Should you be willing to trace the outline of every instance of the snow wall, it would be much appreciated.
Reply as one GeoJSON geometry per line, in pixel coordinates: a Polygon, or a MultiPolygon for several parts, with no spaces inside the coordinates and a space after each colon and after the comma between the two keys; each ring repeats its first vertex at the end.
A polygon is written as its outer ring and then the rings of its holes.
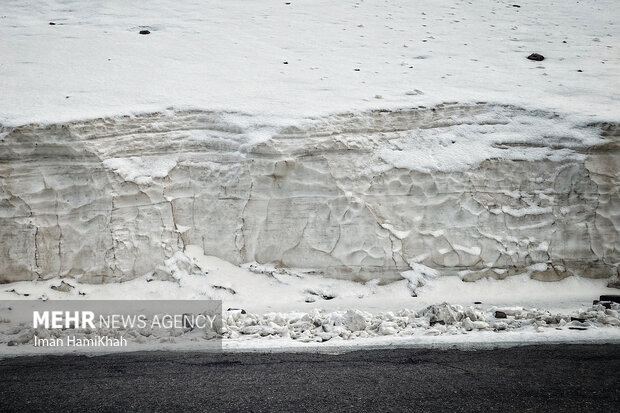
{"type": "Polygon", "coordinates": [[[153,271],[176,252],[192,244],[203,246],[204,252],[238,264],[253,261],[314,270],[318,274],[361,281],[378,278],[386,282],[399,279],[414,261],[449,274],[460,273],[466,282],[486,277],[502,278],[529,270],[535,279],[556,280],[573,274],[600,278],[615,277],[620,260],[619,127],[614,124],[577,124],[552,113],[482,103],[469,105],[447,104],[436,107],[335,115],[288,124],[232,113],[181,111],[48,125],[31,125],[0,129],[0,282],[79,276],[81,281],[95,283],[124,281],[153,271]]]}

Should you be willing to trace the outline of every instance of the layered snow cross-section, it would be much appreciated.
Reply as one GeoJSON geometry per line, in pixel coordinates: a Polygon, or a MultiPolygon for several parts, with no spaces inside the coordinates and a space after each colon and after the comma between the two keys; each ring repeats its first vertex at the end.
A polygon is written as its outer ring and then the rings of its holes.
{"type": "Polygon", "coordinates": [[[484,277],[500,278],[529,271],[535,279],[556,280],[573,274],[599,278],[615,277],[620,256],[620,200],[618,191],[620,130],[616,124],[572,122],[554,113],[481,103],[453,104],[388,111],[359,112],[306,119],[289,125],[238,113],[195,111],[177,111],[46,125],[31,125],[2,128],[0,144],[0,274],[3,282],[73,276],[84,282],[114,282],[158,272],[165,260],[189,245],[201,245],[205,253],[237,264],[255,262],[310,269],[327,276],[364,281],[377,278],[383,281],[400,279],[402,273],[419,264],[471,281],[484,277]]]}

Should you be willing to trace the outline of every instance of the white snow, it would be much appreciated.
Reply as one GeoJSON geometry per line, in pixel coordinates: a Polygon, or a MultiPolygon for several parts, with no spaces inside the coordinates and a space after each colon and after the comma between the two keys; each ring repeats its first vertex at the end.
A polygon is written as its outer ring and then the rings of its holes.
{"type": "MultiPolygon", "coordinates": [[[[148,276],[121,283],[103,285],[81,284],[76,280],[66,280],[75,287],[66,292],[50,289],[60,284],[59,279],[5,284],[0,292],[0,299],[100,299],[132,300],[149,299],[219,299],[223,301],[224,317],[223,331],[224,348],[228,350],[339,349],[380,346],[480,346],[551,342],[608,342],[620,340],[620,306],[616,305],[610,309],[592,305],[592,300],[603,294],[613,294],[615,290],[605,287],[607,281],[574,277],[551,283],[532,280],[525,274],[501,280],[485,279],[471,283],[462,282],[458,277],[442,276],[434,270],[412,262],[412,270],[403,273],[404,280],[385,285],[370,282],[362,284],[351,281],[328,279],[310,275],[307,270],[288,270],[254,264],[241,268],[217,258],[202,255],[200,247],[192,246],[165,263],[177,281],[157,281],[148,276]],[[508,319],[495,319],[495,310],[500,310],[508,314],[508,319]],[[416,297],[411,296],[410,282],[419,283],[416,297]],[[585,322],[571,321],[571,317],[582,318],[585,322]],[[569,327],[584,328],[588,330],[573,330],[569,327]]],[[[172,341],[156,335],[147,339],[135,332],[141,349],[200,349],[200,338],[176,335],[172,341]]],[[[1,314],[0,343],[28,336],[30,329],[26,325],[13,326],[6,314],[1,314]]],[[[2,350],[5,356],[48,351],[39,347],[19,345],[2,350]]]]}
{"type": "MultiPolygon", "coordinates": [[[[457,112],[465,108],[449,108],[434,128],[390,132],[389,143],[373,155],[392,166],[423,171],[461,170],[493,157],[533,160],[584,159],[584,154],[570,150],[600,143],[597,129],[579,127],[593,121],[619,121],[620,3],[614,0],[592,2],[531,0],[513,8],[513,1],[491,1],[322,0],[278,1],[150,1],[147,5],[119,0],[84,2],[77,0],[6,0],[0,14],[0,138],[7,134],[2,128],[34,123],[53,123],[190,109],[217,111],[243,134],[239,149],[268,140],[282,127],[327,122],[346,130],[335,118],[317,119],[321,116],[378,109],[430,107],[446,102],[498,104],[481,114],[457,112]],[[525,58],[534,51],[547,57],[538,63],[525,58]],[[522,146],[542,141],[548,145],[522,146]],[[451,122],[451,116],[466,122],[451,122]],[[137,34],[147,28],[150,35],[137,34]]],[[[348,348],[361,345],[438,345],[572,341],[620,341],[618,310],[592,307],[592,299],[617,292],[606,287],[607,280],[570,277],[551,284],[537,281],[524,274],[501,280],[484,279],[470,284],[444,275],[411,260],[402,280],[384,286],[375,279],[365,283],[316,277],[310,269],[285,270],[251,263],[241,268],[215,257],[204,256],[200,247],[190,246],[170,259],[158,270],[176,281],[159,281],[151,273],[123,283],[96,285],[67,280],[74,288],[64,292],[50,289],[61,280],[15,282],[1,286],[0,299],[221,299],[226,308],[245,309],[226,311],[225,349],[306,348],[348,348]],[[569,330],[570,314],[586,317],[587,331],[569,330]],[[491,315],[497,308],[510,314],[508,320],[495,320],[491,315]],[[431,324],[433,318],[442,317],[445,324],[431,324]]],[[[143,185],[167,176],[177,165],[176,155],[104,159],[103,164],[126,180],[143,185]]],[[[525,200],[524,208],[502,207],[490,211],[518,217],[551,213],[551,208],[525,200]]],[[[389,222],[380,225],[397,239],[406,239],[411,233],[389,222]]],[[[474,256],[482,253],[479,246],[455,245],[451,248],[474,256]]],[[[1,325],[0,342],[24,332],[1,325]]],[[[25,345],[3,349],[2,355],[27,351],[25,345]]],[[[166,343],[144,343],[144,349],[169,349],[166,343]]],[[[200,131],[184,131],[192,140],[204,139],[200,131]]],[[[169,348],[196,348],[199,344],[189,341],[169,348]]],[[[528,270],[546,270],[547,264],[536,264],[528,270]]],[[[520,199],[520,193],[507,191],[505,195],[520,199]]],[[[176,230],[183,233],[190,227],[179,225],[176,230]]],[[[443,230],[428,230],[437,238],[443,230]]]]}
{"type": "Polygon", "coordinates": [[[522,2],[520,9],[512,6],[513,1],[484,0],[472,2],[459,1],[357,0],[299,0],[288,5],[281,1],[191,1],[153,0],[147,5],[125,1],[85,2],[77,0],[4,0],[0,17],[0,125],[17,125],[35,122],[56,122],[165,110],[172,107],[241,112],[269,117],[298,119],[329,113],[385,108],[429,106],[448,101],[469,102],[484,101],[573,114],[583,119],[617,120],[620,60],[618,51],[620,4],[614,0],[592,2],[539,0],[522,2]],[[540,63],[525,58],[534,51],[547,57],[540,63]],[[138,35],[140,29],[149,29],[150,35],[138,35]]]}
{"type": "Polygon", "coordinates": [[[518,217],[522,217],[526,215],[547,214],[552,213],[552,207],[541,207],[531,205],[525,208],[516,209],[509,206],[502,206],[502,211],[507,214],[513,216],[518,217]]]}
{"type": "Polygon", "coordinates": [[[515,115],[501,106],[482,115],[461,113],[454,114],[454,119],[446,120],[441,127],[416,130],[398,135],[399,139],[391,139],[391,147],[385,147],[378,151],[378,157],[395,167],[430,172],[434,170],[448,171],[461,170],[478,164],[486,159],[499,158],[518,160],[536,160],[549,159],[555,161],[571,159],[582,160],[585,156],[570,150],[581,145],[595,145],[600,142],[599,130],[575,127],[581,118],[577,117],[548,118],[532,112],[525,115],[515,115]],[[554,144],[570,147],[553,148],[554,144]],[[526,143],[539,143],[528,147],[526,143]],[[540,147],[540,142],[546,143],[540,147]]]}
{"type": "MultiPolygon", "coordinates": [[[[504,280],[484,279],[474,282],[464,282],[457,276],[446,276],[421,264],[410,262],[411,270],[403,273],[403,280],[383,285],[370,281],[364,284],[353,281],[319,277],[304,269],[284,269],[266,265],[250,264],[240,267],[215,257],[202,255],[200,246],[188,246],[185,253],[178,253],[166,262],[168,271],[177,281],[159,281],[148,275],[121,283],[99,284],[83,284],[73,278],[65,281],[77,287],[68,292],[54,291],[51,286],[60,285],[61,280],[25,281],[4,284],[0,290],[0,299],[50,299],[54,300],[83,299],[101,300],[106,299],[128,300],[157,299],[169,300],[178,299],[200,300],[209,299],[222,299],[224,308],[241,308],[254,313],[306,311],[314,308],[331,311],[355,309],[373,312],[394,311],[406,308],[416,311],[428,306],[442,302],[465,306],[479,300],[486,306],[517,305],[544,308],[554,311],[567,311],[589,305],[601,294],[614,294],[618,291],[607,287],[607,279],[591,279],[572,276],[556,282],[544,282],[530,279],[527,273],[508,277],[504,280]],[[419,297],[412,297],[407,286],[411,279],[425,281],[417,290],[419,297]],[[307,297],[320,292],[333,298],[326,300],[320,297],[313,303],[305,302],[307,297]],[[218,286],[233,289],[234,293],[218,288],[218,286]],[[192,265],[201,270],[191,270],[192,265]]],[[[547,269],[545,264],[529,266],[530,271],[547,269]]]]}
{"type": "MultiPolygon", "coordinates": [[[[417,311],[425,307],[442,302],[465,306],[479,300],[486,306],[528,306],[557,311],[569,311],[589,305],[602,294],[614,294],[618,291],[606,286],[608,280],[569,277],[557,282],[544,282],[530,279],[528,274],[515,275],[502,280],[484,279],[474,282],[463,282],[458,276],[446,276],[433,269],[411,262],[412,270],[403,273],[403,280],[383,285],[371,281],[364,284],[353,281],[326,278],[313,275],[310,270],[280,268],[250,264],[239,267],[215,257],[202,255],[200,246],[188,246],[185,254],[179,253],[165,263],[176,282],[155,280],[150,274],[123,283],[98,284],[81,284],[79,280],[67,279],[75,288],[66,293],[52,290],[51,286],[60,284],[61,280],[27,281],[4,284],[0,290],[0,299],[50,299],[55,300],[78,299],[111,299],[126,300],[159,299],[167,300],[180,299],[222,299],[224,308],[241,308],[254,313],[305,311],[316,309],[335,311],[354,309],[372,312],[395,311],[405,308],[417,311]],[[417,290],[418,297],[412,297],[407,286],[411,279],[425,281],[417,290]],[[191,271],[188,262],[193,262],[201,271],[191,271]],[[305,301],[308,296],[314,296],[317,301],[310,303],[305,301]],[[327,300],[316,295],[322,293],[333,298],[327,300]],[[217,286],[232,289],[235,293],[222,289],[217,286]]],[[[546,270],[546,264],[530,266],[528,270],[546,270]]]]}
{"type": "Polygon", "coordinates": [[[152,181],[152,178],[162,178],[168,175],[171,170],[177,165],[177,159],[175,155],[157,156],[118,158],[111,158],[103,161],[103,165],[121,175],[125,181],[132,181],[139,184],[146,184],[152,181]]]}

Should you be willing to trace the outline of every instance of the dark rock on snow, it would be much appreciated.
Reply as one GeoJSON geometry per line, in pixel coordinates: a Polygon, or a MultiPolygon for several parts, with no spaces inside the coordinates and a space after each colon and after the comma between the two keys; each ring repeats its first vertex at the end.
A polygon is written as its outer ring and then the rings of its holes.
{"type": "Polygon", "coordinates": [[[543,55],[536,53],[531,53],[527,58],[527,59],[535,61],[542,61],[545,59],[543,55]]]}

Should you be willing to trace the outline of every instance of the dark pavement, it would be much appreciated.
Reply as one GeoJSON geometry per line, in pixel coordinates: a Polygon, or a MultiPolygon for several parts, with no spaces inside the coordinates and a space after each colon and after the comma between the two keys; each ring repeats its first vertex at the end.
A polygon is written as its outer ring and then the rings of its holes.
{"type": "Polygon", "coordinates": [[[304,353],[300,354],[277,353],[273,354],[139,353],[91,357],[79,356],[49,356],[23,357],[0,360],[0,412],[47,411],[199,411],[306,412],[349,411],[362,412],[411,411],[496,411],[500,412],[555,411],[589,412],[594,411],[618,411],[620,407],[620,345],[611,345],[548,345],[472,351],[421,349],[378,350],[360,351],[337,355],[304,353]]]}

